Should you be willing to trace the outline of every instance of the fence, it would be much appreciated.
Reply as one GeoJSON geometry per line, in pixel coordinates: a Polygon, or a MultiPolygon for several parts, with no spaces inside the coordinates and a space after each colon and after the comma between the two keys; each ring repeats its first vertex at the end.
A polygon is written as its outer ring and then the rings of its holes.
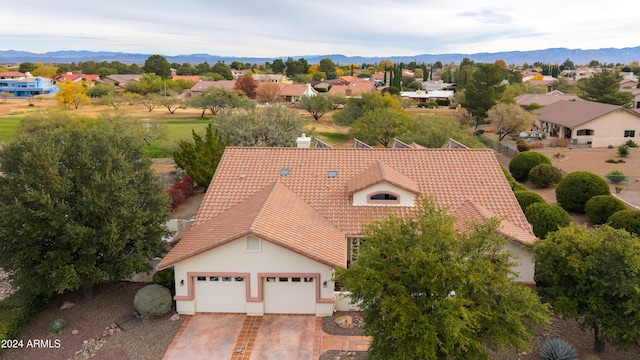
{"type": "Polygon", "coordinates": [[[514,157],[520,153],[517,149],[514,149],[498,141],[495,141],[485,136],[479,136],[479,140],[486,146],[501,154],[506,156],[510,158],[514,157]]]}

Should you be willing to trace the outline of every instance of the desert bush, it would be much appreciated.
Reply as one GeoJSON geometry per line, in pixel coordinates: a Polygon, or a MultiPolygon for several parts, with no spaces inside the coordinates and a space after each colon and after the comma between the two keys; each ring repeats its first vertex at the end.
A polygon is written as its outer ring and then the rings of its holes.
{"type": "Polygon", "coordinates": [[[190,196],[193,192],[193,185],[187,182],[180,181],[174,184],[173,184],[172,188],[181,191],[185,196],[186,197],[190,196]]]}
{"type": "Polygon", "coordinates": [[[521,208],[524,212],[526,208],[535,203],[541,202],[546,204],[546,202],[542,196],[534,192],[527,190],[519,190],[513,192],[521,208]]]}
{"type": "Polygon", "coordinates": [[[525,211],[525,215],[529,223],[532,225],[534,234],[540,239],[544,239],[548,233],[558,230],[561,227],[567,226],[573,223],[573,221],[568,212],[556,205],[539,202],[536,202],[527,207],[525,211]]]}
{"type": "Polygon", "coordinates": [[[611,215],[607,221],[610,226],[619,229],[623,229],[629,232],[640,236],[640,210],[621,210],[611,215]]]}
{"type": "Polygon", "coordinates": [[[174,270],[171,268],[158,271],[153,275],[153,283],[160,285],[169,289],[172,294],[175,294],[175,279],[174,270]]]}
{"type": "Polygon", "coordinates": [[[513,192],[520,190],[526,190],[526,187],[517,181],[513,177],[504,166],[500,165],[503,172],[513,192]]]}
{"type": "Polygon", "coordinates": [[[522,139],[517,139],[516,142],[516,147],[519,152],[525,152],[530,150],[530,146],[522,139]]]}
{"type": "Polygon", "coordinates": [[[529,181],[535,185],[541,188],[545,188],[552,184],[556,184],[560,182],[562,178],[562,174],[561,170],[551,165],[544,163],[537,165],[531,169],[528,175],[529,181]]]}
{"type": "Polygon", "coordinates": [[[616,159],[608,159],[606,160],[605,161],[605,162],[610,163],[624,163],[626,162],[622,159],[614,160],[616,159]]]}
{"type": "Polygon", "coordinates": [[[617,150],[619,156],[622,157],[627,157],[629,154],[629,147],[625,145],[620,145],[617,150]]]}
{"type": "Polygon", "coordinates": [[[169,208],[173,209],[177,208],[179,205],[183,203],[186,198],[186,197],[183,192],[179,189],[171,188],[166,191],[170,199],[170,203],[169,208]]]}
{"type": "Polygon", "coordinates": [[[549,147],[567,147],[569,144],[569,140],[557,138],[552,140],[549,143],[549,147]]]}
{"type": "Polygon", "coordinates": [[[631,148],[638,148],[638,144],[636,143],[632,140],[629,140],[623,145],[628,147],[631,148]]]}
{"type": "Polygon", "coordinates": [[[171,308],[172,302],[171,292],[166,288],[158,284],[152,284],[144,287],[137,291],[134,298],[134,308],[143,316],[148,316],[157,317],[165,315],[171,308]]]}
{"type": "Polygon", "coordinates": [[[537,152],[522,152],[514,157],[509,164],[509,171],[517,181],[523,182],[528,179],[528,175],[532,168],[539,164],[544,163],[551,165],[551,160],[544,155],[537,152]]]}
{"type": "Polygon", "coordinates": [[[627,180],[627,176],[621,171],[617,170],[613,170],[606,173],[605,176],[609,181],[615,184],[622,182],[627,180]]]}
{"type": "Polygon", "coordinates": [[[566,341],[562,339],[558,338],[551,338],[543,343],[540,354],[540,360],[579,360],[576,352],[570,344],[566,341]]]}
{"type": "Polygon", "coordinates": [[[494,133],[498,130],[494,127],[488,127],[484,128],[484,130],[486,133],[494,133]]]}
{"type": "Polygon", "coordinates": [[[544,143],[543,143],[540,141],[536,141],[529,144],[529,148],[544,148],[544,143]]]}
{"type": "Polygon", "coordinates": [[[23,290],[18,290],[0,302],[0,334],[0,340],[8,340],[13,339],[27,322],[31,319],[34,314],[48,303],[48,298],[43,296],[35,296],[30,294],[23,290]]]}
{"type": "Polygon", "coordinates": [[[627,209],[624,203],[619,199],[612,195],[597,195],[589,199],[585,204],[585,212],[592,224],[597,225],[603,224],[607,222],[610,216],[619,211],[627,209]]]}
{"type": "Polygon", "coordinates": [[[62,335],[63,331],[67,326],[67,322],[63,319],[57,319],[53,321],[52,321],[49,327],[49,333],[57,333],[58,335],[62,335]]]}
{"type": "Polygon", "coordinates": [[[584,213],[584,207],[587,201],[592,197],[598,195],[610,195],[610,190],[608,185],[604,179],[592,173],[584,171],[578,171],[569,174],[560,181],[556,189],[556,198],[559,205],[567,211],[579,213],[584,213]]]}

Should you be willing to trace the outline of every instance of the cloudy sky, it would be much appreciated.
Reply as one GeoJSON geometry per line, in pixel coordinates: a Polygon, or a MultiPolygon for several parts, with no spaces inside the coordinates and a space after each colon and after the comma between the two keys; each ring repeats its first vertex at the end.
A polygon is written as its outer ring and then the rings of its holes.
{"type": "Polygon", "coordinates": [[[461,0],[451,1],[416,0],[373,0],[352,2],[348,0],[250,0],[237,1],[217,0],[112,0],[104,2],[68,0],[8,1],[0,6],[2,25],[0,32],[0,50],[19,50],[39,53],[60,50],[116,51],[149,54],[177,55],[202,53],[225,56],[269,57],[340,54],[351,56],[395,56],[425,54],[468,53],[535,50],[558,47],[574,49],[620,48],[640,46],[640,21],[637,14],[638,6],[636,0],[609,2],[588,0],[578,1],[461,0]]]}

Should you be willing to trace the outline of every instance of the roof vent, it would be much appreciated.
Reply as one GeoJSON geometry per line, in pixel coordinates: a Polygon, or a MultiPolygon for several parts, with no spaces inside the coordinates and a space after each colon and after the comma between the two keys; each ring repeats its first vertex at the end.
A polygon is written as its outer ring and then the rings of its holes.
{"type": "Polygon", "coordinates": [[[328,178],[336,178],[338,174],[337,171],[328,171],[328,178]]]}
{"type": "Polygon", "coordinates": [[[290,170],[288,169],[281,169],[280,172],[280,176],[288,176],[290,172],[290,170]]]}

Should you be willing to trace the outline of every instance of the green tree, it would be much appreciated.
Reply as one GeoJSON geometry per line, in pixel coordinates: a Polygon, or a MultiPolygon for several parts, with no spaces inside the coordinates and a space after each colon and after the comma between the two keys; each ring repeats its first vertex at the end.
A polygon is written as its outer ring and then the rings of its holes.
{"type": "Polygon", "coordinates": [[[623,201],[612,195],[598,195],[590,198],[585,204],[585,212],[593,225],[600,225],[606,223],[610,217],[610,216],[619,211],[627,210],[627,208],[623,201]]]}
{"type": "Polygon", "coordinates": [[[364,227],[364,238],[357,259],[349,268],[337,270],[336,280],[352,293],[351,298],[365,310],[365,333],[373,337],[369,353],[372,359],[490,359],[487,349],[494,350],[531,348],[530,338],[534,324],[544,324],[547,320],[547,307],[540,302],[538,297],[530,288],[513,282],[511,264],[503,249],[508,240],[497,231],[498,221],[494,219],[485,225],[476,224],[470,232],[459,232],[454,225],[454,219],[431,200],[423,200],[420,211],[412,218],[401,218],[392,214],[385,222],[374,222],[364,227]]]}
{"type": "Polygon", "coordinates": [[[222,76],[227,80],[232,80],[233,76],[230,69],[224,62],[220,61],[219,60],[216,64],[211,67],[211,71],[214,73],[220,74],[222,76]]]}
{"type": "Polygon", "coordinates": [[[151,73],[156,75],[163,79],[167,79],[171,77],[171,68],[169,63],[165,57],[160,55],[150,55],[145,61],[143,68],[145,73],[151,73]]]}
{"type": "Polygon", "coordinates": [[[540,153],[525,151],[527,152],[522,152],[517,155],[510,161],[509,166],[509,170],[512,175],[518,181],[524,182],[528,180],[529,172],[536,166],[543,163],[551,165],[551,160],[546,156],[540,153]]]}
{"type": "Polygon", "coordinates": [[[212,115],[216,115],[220,110],[228,108],[250,108],[255,106],[255,103],[250,99],[241,91],[236,90],[230,91],[223,88],[211,87],[206,90],[201,96],[194,96],[188,102],[190,107],[198,108],[202,109],[201,117],[204,117],[205,111],[209,110],[212,115]]]}
{"type": "Polygon", "coordinates": [[[217,117],[212,119],[214,125],[221,133],[228,134],[232,145],[237,146],[285,147],[291,147],[296,146],[296,140],[303,132],[309,134],[309,130],[305,128],[307,124],[307,120],[295,110],[282,107],[265,107],[263,108],[255,108],[249,111],[237,112],[225,111],[220,113],[217,117]]]}
{"type": "Polygon", "coordinates": [[[92,87],[87,90],[87,95],[91,98],[100,98],[107,95],[112,94],[116,92],[115,86],[113,84],[109,83],[100,83],[92,87]]]}
{"type": "Polygon", "coordinates": [[[275,58],[272,64],[271,63],[271,68],[274,73],[279,74],[283,74],[285,70],[286,66],[283,60],[278,58],[276,60],[275,58]]]}
{"type": "Polygon", "coordinates": [[[592,173],[584,171],[577,171],[569,174],[562,179],[556,188],[556,198],[559,205],[569,212],[584,213],[586,203],[591,197],[599,195],[610,195],[610,190],[609,186],[604,179],[592,173]]]}
{"type": "Polygon", "coordinates": [[[580,97],[586,100],[591,101],[616,105],[628,105],[633,98],[633,94],[630,92],[620,91],[620,82],[623,78],[618,74],[604,68],[601,73],[596,73],[590,78],[582,79],[578,82],[578,86],[583,92],[580,97]]]}
{"type": "Polygon", "coordinates": [[[530,128],[533,124],[535,119],[535,115],[525,110],[520,105],[512,104],[499,103],[490,108],[487,114],[487,119],[496,129],[496,131],[499,135],[499,141],[502,141],[508,134],[517,134],[530,128]]]}
{"type": "Polygon", "coordinates": [[[350,136],[356,138],[369,144],[379,143],[385,147],[388,147],[395,137],[405,133],[411,128],[411,121],[410,117],[404,110],[385,107],[383,108],[378,108],[368,111],[364,115],[354,122],[349,131],[350,136]]]}
{"type": "Polygon", "coordinates": [[[415,117],[411,123],[412,127],[405,133],[398,136],[398,139],[406,143],[415,142],[427,148],[439,148],[446,143],[449,139],[453,139],[469,147],[476,148],[485,147],[474,134],[473,129],[467,126],[462,126],[457,121],[453,121],[450,117],[437,114],[436,115],[422,116],[415,117]]]}
{"type": "Polygon", "coordinates": [[[344,109],[333,114],[332,118],[338,125],[349,126],[369,111],[379,108],[390,108],[401,109],[401,104],[399,98],[390,94],[383,94],[379,92],[363,93],[361,98],[349,98],[344,109]]]}
{"type": "Polygon", "coordinates": [[[174,114],[178,109],[182,109],[186,107],[184,100],[175,96],[168,96],[166,97],[160,97],[159,100],[159,104],[163,106],[168,110],[170,114],[174,114]]]}
{"type": "Polygon", "coordinates": [[[506,77],[503,69],[497,65],[493,64],[479,64],[473,74],[472,79],[465,88],[465,94],[464,101],[460,104],[469,111],[476,119],[476,128],[479,121],[487,117],[487,113],[496,103],[500,99],[505,88],[503,81],[506,77]]]}
{"type": "Polygon", "coordinates": [[[179,149],[174,152],[174,160],[177,166],[185,171],[195,181],[198,186],[202,186],[206,189],[209,185],[225,149],[230,143],[229,135],[223,136],[218,130],[213,128],[212,124],[209,124],[204,135],[198,134],[192,129],[193,143],[183,140],[179,141],[179,149]]]}
{"type": "Polygon", "coordinates": [[[152,93],[160,94],[164,94],[165,86],[166,82],[159,76],[153,73],[144,73],[139,82],[133,81],[127,83],[126,88],[127,92],[138,93],[136,94],[144,95],[152,93]]]}
{"type": "Polygon", "coordinates": [[[93,284],[120,280],[151,269],[148,261],[163,254],[166,248],[162,238],[167,232],[164,224],[168,219],[168,199],[150,167],[150,161],[144,153],[141,142],[123,132],[102,125],[67,130],[45,131],[17,137],[7,144],[0,154],[2,176],[0,182],[0,267],[12,273],[13,285],[34,293],[49,295],[82,288],[87,298],[91,298],[93,284]]]}
{"type": "Polygon", "coordinates": [[[134,104],[141,97],[139,94],[124,92],[112,93],[101,97],[99,103],[103,105],[110,105],[116,110],[120,109],[122,106],[134,104]]]}
{"type": "Polygon", "coordinates": [[[21,62],[19,66],[18,71],[23,73],[30,72],[31,72],[36,69],[36,67],[33,63],[29,62],[21,62]]]}
{"type": "Polygon", "coordinates": [[[314,96],[303,96],[297,104],[297,108],[303,109],[310,113],[315,120],[317,121],[326,113],[333,109],[333,104],[331,100],[325,96],[321,95],[314,96]]]}
{"type": "Polygon", "coordinates": [[[606,341],[621,348],[627,348],[636,343],[640,336],[640,297],[637,292],[640,281],[640,239],[626,231],[612,228],[606,225],[591,230],[573,225],[548,234],[545,240],[536,242],[534,248],[536,269],[535,278],[542,300],[551,304],[555,312],[569,318],[579,320],[583,329],[590,329],[594,331],[594,350],[603,351],[606,341]]]}
{"type": "Polygon", "coordinates": [[[327,94],[326,96],[332,103],[334,111],[335,110],[344,107],[347,103],[347,98],[345,95],[338,93],[334,93],[336,94],[327,94]]]}

